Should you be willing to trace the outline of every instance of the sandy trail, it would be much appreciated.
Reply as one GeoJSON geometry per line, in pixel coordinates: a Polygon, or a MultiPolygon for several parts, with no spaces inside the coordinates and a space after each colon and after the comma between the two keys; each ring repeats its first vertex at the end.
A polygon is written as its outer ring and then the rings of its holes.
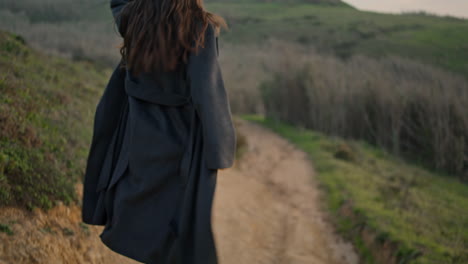
{"type": "Polygon", "coordinates": [[[324,263],[329,264],[349,264],[358,263],[358,258],[351,245],[333,233],[333,229],[326,221],[326,215],[321,209],[322,202],[319,196],[317,185],[314,179],[314,171],[305,153],[297,149],[285,140],[272,132],[258,125],[242,120],[237,128],[247,137],[249,149],[233,168],[219,173],[213,212],[213,226],[221,264],[297,264],[301,263],[314,264],[324,263]]]}
{"type": "MultiPolygon", "coordinates": [[[[357,257],[351,245],[344,242],[334,234],[326,220],[326,216],[320,209],[321,203],[317,186],[314,180],[314,171],[305,154],[295,148],[285,140],[266,129],[242,120],[237,128],[247,137],[249,149],[233,168],[219,172],[213,212],[213,227],[219,256],[220,264],[321,264],[353,264],[358,262],[357,257]]],[[[98,237],[103,227],[82,225],[81,220],[81,208],[77,205],[70,206],[60,205],[46,213],[38,209],[31,212],[15,208],[1,208],[0,213],[0,223],[8,224],[14,232],[12,236],[0,231],[0,264],[40,264],[44,263],[61,264],[132,264],[139,263],[117,254],[103,245],[98,237]]],[[[77,184],[77,191],[81,193],[82,185],[77,184]]]]}

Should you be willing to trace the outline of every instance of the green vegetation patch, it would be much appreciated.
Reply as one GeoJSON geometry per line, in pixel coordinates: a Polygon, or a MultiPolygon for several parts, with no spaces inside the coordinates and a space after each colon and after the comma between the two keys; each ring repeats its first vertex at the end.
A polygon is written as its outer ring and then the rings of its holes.
{"type": "Polygon", "coordinates": [[[339,231],[350,239],[359,250],[365,263],[414,263],[429,264],[452,263],[468,263],[468,192],[468,186],[452,178],[439,175],[419,167],[406,163],[387,153],[366,143],[354,141],[345,141],[338,138],[334,138],[312,131],[294,127],[283,123],[257,116],[244,116],[246,120],[254,121],[271,129],[308,153],[318,173],[317,177],[324,191],[329,208],[335,216],[335,223],[339,231]],[[381,250],[388,247],[392,250],[381,250]]]}
{"type": "Polygon", "coordinates": [[[51,208],[58,199],[67,203],[76,200],[74,185],[84,172],[86,156],[91,139],[93,116],[98,99],[106,83],[105,75],[89,63],[72,63],[64,59],[41,55],[30,49],[22,38],[11,34],[0,32],[0,103],[0,206],[12,205],[30,208],[36,207],[51,208]]]}
{"type": "Polygon", "coordinates": [[[6,233],[6,234],[10,235],[14,235],[14,233],[10,226],[5,224],[1,224],[0,222],[0,232],[6,233]]]}

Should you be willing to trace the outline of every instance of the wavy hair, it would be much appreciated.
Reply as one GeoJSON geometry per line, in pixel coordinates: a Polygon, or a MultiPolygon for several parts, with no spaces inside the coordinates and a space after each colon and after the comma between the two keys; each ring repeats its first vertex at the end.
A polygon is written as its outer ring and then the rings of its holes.
{"type": "Polygon", "coordinates": [[[209,24],[213,25],[218,35],[220,27],[227,28],[225,20],[219,16],[208,12],[204,10],[202,0],[133,0],[127,4],[120,14],[120,26],[123,33],[124,42],[120,49],[123,65],[133,73],[136,74],[158,70],[170,71],[178,68],[182,62],[186,64],[190,52],[197,52],[200,47],[203,47],[205,32],[209,24]]]}

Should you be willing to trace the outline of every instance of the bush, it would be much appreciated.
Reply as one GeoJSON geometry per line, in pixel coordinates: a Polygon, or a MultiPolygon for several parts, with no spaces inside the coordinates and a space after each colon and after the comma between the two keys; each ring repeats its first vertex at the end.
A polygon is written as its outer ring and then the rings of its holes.
{"type": "Polygon", "coordinates": [[[272,79],[261,85],[267,115],[291,123],[346,138],[363,139],[371,143],[382,147],[398,155],[406,157],[436,169],[468,179],[468,113],[466,109],[468,102],[468,85],[464,78],[416,62],[396,57],[388,57],[377,60],[360,56],[356,56],[344,62],[332,57],[314,54],[304,63],[287,62],[282,69],[276,71],[272,79]]]}

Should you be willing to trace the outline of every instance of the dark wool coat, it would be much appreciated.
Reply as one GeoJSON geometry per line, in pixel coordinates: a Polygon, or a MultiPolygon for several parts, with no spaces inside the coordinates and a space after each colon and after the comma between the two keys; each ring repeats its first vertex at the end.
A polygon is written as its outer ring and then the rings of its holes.
{"type": "MultiPolygon", "coordinates": [[[[211,211],[218,169],[231,167],[234,162],[236,139],[228,98],[217,59],[218,53],[217,38],[211,24],[206,31],[205,44],[199,53],[191,55],[185,69],[169,73],[147,73],[134,77],[127,70],[116,67],[96,109],[94,131],[85,172],[82,217],[84,223],[106,226],[100,236],[103,243],[115,252],[145,263],[163,264],[167,263],[204,264],[217,263],[217,255],[211,227],[211,211]]],[[[128,0],[112,0],[111,5],[118,25],[118,14],[128,0]]]]}

